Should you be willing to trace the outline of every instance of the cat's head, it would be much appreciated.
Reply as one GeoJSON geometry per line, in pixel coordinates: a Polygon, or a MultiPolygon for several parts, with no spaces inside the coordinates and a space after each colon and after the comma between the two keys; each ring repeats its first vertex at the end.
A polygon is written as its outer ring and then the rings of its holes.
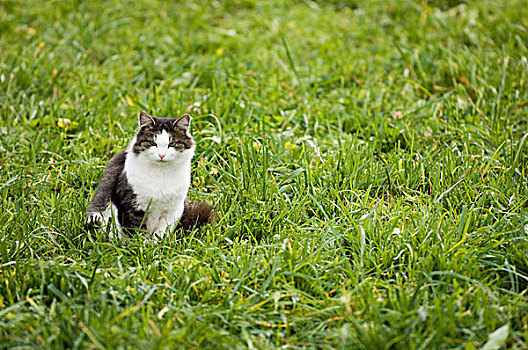
{"type": "Polygon", "coordinates": [[[142,110],[139,114],[139,130],[134,138],[131,150],[136,156],[141,157],[160,164],[186,159],[192,158],[195,148],[195,143],[189,132],[191,118],[187,113],[176,119],[170,118],[158,118],[149,115],[142,110]]]}

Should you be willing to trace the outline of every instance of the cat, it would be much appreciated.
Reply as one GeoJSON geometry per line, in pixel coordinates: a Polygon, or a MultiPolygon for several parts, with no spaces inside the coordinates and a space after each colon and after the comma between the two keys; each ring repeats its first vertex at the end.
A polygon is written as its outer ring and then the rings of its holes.
{"type": "Polygon", "coordinates": [[[214,208],[204,203],[193,203],[188,201],[187,196],[191,181],[191,161],[197,146],[189,132],[191,118],[187,113],[178,118],[156,118],[141,110],[139,114],[139,129],[127,148],[119,153],[111,160],[104,173],[91,204],[86,214],[88,227],[98,226],[109,231],[109,238],[114,237],[112,229],[108,230],[111,221],[119,239],[138,230],[150,232],[155,240],[162,237],[176,227],[180,227],[187,231],[201,227],[210,221],[214,208]]]}

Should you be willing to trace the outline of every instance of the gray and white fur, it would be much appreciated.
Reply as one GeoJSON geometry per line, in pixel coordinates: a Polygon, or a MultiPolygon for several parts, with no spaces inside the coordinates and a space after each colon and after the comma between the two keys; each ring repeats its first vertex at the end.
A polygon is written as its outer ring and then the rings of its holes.
{"type": "MultiPolygon", "coordinates": [[[[209,221],[212,215],[212,207],[206,204],[188,202],[187,197],[191,180],[191,163],[195,150],[195,143],[189,132],[191,117],[186,114],[177,119],[153,117],[142,111],[139,114],[139,129],[127,148],[116,155],[110,162],[105,171],[86,215],[89,226],[96,224],[106,230],[112,221],[119,237],[136,230],[147,230],[156,238],[161,238],[168,232],[178,226],[188,230],[201,226],[209,221]]],[[[109,230],[111,237],[113,230],[109,230]]]]}

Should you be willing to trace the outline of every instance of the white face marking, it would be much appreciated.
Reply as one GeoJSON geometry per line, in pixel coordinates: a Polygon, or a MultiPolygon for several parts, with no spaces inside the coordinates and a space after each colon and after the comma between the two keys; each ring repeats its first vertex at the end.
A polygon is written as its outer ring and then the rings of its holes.
{"type": "Polygon", "coordinates": [[[158,148],[161,147],[168,147],[170,140],[170,136],[164,129],[161,134],[158,134],[156,138],[156,142],[158,146],[158,148]]]}
{"type": "Polygon", "coordinates": [[[169,150],[170,135],[164,130],[163,130],[161,134],[157,135],[156,139],[157,149],[157,153],[159,160],[163,160],[166,157],[169,150]]]}

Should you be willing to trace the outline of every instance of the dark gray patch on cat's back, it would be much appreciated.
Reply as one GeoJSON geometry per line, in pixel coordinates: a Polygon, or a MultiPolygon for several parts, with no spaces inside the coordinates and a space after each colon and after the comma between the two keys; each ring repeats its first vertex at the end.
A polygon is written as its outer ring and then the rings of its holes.
{"type": "Polygon", "coordinates": [[[87,213],[87,215],[99,213],[103,213],[107,208],[113,196],[113,193],[117,183],[119,175],[123,172],[124,165],[126,158],[126,151],[123,150],[112,159],[106,169],[100,182],[91,205],[87,213]]]}
{"type": "Polygon", "coordinates": [[[124,171],[124,167],[127,155],[127,151],[123,150],[112,159],[105,171],[98,187],[92,203],[87,213],[87,217],[93,214],[101,214],[105,212],[111,202],[115,205],[118,211],[118,220],[125,233],[131,233],[129,229],[144,228],[144,222],[145,212],[137,209],[136,204],[136,195],[128,182],[124,171]]]}

